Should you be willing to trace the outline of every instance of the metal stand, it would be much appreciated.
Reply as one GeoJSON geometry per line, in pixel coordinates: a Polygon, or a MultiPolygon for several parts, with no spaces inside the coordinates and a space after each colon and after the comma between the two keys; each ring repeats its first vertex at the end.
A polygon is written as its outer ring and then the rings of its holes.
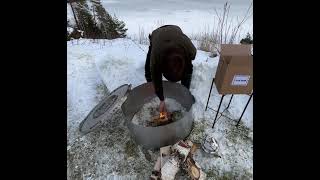
{"type": "Polygon", "coordinates": [[[230,99],[229,103],[226,109],[228,109],[231,103],[232,99],[234,95],[232,94],[231,98],[230,99]]]}
{"type": "Polygon", "coordinates": [[[207,110],[208,105],[211,94],[212,89],[214,82],[215,78],[213,78],[212,81],[209,94],[208,97],[206,106],[205,111],[207,110]]]}
{"type": "Polygon", "coordinates": [[[249,98],[245,107],[236,125],[238,127],[242,117],[251,99],[253,95],[253,92],[250,96],[250,98],[249,98]]]}
{"type": "MultiPolygon", "coordinates": [[[[212,128],[214,128],[215,123],[216,125],[217,118],[218,120],[223,114],[223,112],[229,108],[234,95],[232,93],[232,95],[229,102],[227,107],[223,110],[220,117],[218,118],[217,117],[219,113],[223,99],[225,95],[222,95],[217,111],[214,121],[212,128]]],[[[238,127],[241,120],[244,114],[251,99],[253,95],[253,92],[250,96],[250,97],[247,102],[243,111],[238,121],[237,122],[236,127],[238,127]]],[[[210,109],[214,110],[213,109],[209,107],[209,109],[210,109]]]]}
{"type": "Polygon", "coordinates": [[[213,129],[216,122],[217,117],[219,113],[220,108],[224,97],[226,95],[222,95],[218,108],[214,121],[214,122],[212,127],[213,129]]]}

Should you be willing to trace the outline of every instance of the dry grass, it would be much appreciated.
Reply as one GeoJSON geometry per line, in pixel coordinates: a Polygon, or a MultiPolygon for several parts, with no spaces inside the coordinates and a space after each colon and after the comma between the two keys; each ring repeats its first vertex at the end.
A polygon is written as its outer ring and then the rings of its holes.
{"type": "Polygon", "coordinates": [[[227,2],[226,2],[223,7],[224,8],[220,11],[214,8],[215,16],[213,23],[213,29],[209,30],[208,26],[201,32],[197,34],[192,35],[191,38],[192,39],[199,41],[198,48],[200,50],[210,52],[214,54],[219,51],[219,44],[233,44],[237,43],[236,41],[240,39],[240,31],[242,26],[252,15],[252,1],[242,18],[236,16],[236,23],[234,18],[230,18],[229,14],[231,5],[227,2]]]}
{"type": "MultiPolygon", "coordinates": [[[[144,27],[143,27],[139,25],[138,34],[132,35],[134,36],[129,36],[128,38],[134,41],[139,44],[149,45],[150,44],[149,39],[148,37],[151,32],[150,30],[150,32],[146,32],[144,27]]],[[[163,20],[158,20],[154,22],[154,26],[151,28],[156,29],[157,29],[157,28],[162,26],[166,24],[165,23],[163,20]]]]}
{"type": "Polygon", "coordinates": [[[149,45],[149,42],[148,33],[146,33],[143,27],[139,26],[138,34],[136,34],[132,36],[128,36],[128,38],[132,40],[136,43],[140,44],[149,45]]]}
{"type": "Polygon", "coordinates": [[[206,51],[207,52],[211,52],[211,56],[212,58],[215,53],[215,46],[217,43],[217,39],[212,32],[209,31],[209,28],[206,28],[206,29],[196,34],[193,34],[189,37],[192,39],[197,41],[198,42],[197,47],[198,50],[206,51]]]}
{"type": "Polygon", "coordinates": [[[154,29],[155,29],[162,26],[166,24],[164,21],[165,20],[158,20],[155,22],[155,26],[154,29]]]}
{"type": "Polygon", "coordinates": [[[139,44],[144,44],[149,45],[149,41],[148,34],[145,33],[144,28],[139,26],[139,30],[138,34],[139,32],[138,40],[139,44]]]}

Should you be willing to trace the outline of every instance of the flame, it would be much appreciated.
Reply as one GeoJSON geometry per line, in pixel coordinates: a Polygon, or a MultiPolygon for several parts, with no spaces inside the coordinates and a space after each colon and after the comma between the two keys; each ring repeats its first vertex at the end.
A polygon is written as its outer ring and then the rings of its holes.
{"type": "Polygon", "coordinates": [[[166,117],[167,117],[167,113],[165,112],[160,112],[160,118],[163,119],[166,117]]]}

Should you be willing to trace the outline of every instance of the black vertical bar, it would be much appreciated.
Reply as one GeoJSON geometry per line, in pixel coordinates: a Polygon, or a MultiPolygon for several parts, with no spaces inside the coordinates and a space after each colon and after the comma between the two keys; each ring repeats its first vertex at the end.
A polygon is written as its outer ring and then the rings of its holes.
{"type": "Polygon", "coordinates": [[[208,105],[211,94],[212,89],[215,78],[213,78],[211,85],[210,91],[208,97],[206,106],[205,111],[207,110],[208,105]]]}
{"type": "Polygon", "coordinates": [[[253,95],[253,92],[250,96],[250,98],[249,98],[247,103],[238,121],[236,125],[237,126],[238,126],[245,111],[253,95]]]}
{"type": "Polygon", "coordinates": [[[231,103],[232,99],[234,95],[232,94],[231,98],[230,99],[229,103],[226,109],[228,109],[231,103]]]}
{"type": "Polygon", "coordinates": [[[218,108],[214,121],[214,122],[212,127],[213,129],[216,122],[217,117],[219,113],[220,108],[224,97],[226,95],[222,95],[218,108]]]}

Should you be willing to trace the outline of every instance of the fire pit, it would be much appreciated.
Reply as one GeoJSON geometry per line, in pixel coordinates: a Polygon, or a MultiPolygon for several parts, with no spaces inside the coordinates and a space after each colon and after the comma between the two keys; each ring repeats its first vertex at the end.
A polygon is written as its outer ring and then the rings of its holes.
{"type": "Polygon", "coordinates": [[[166,81],[163,81],[163,88],[165,97],[174,99],[181,104],[182,107],[186,109],[187,112],[183,114],[182,118],[169,124],[161,126],[155,127],[146,127],[132,122],[134,115],[141,109],[143,105],[147,103],[151,100],[156,97],[152,87],[152,83],[146,83],[136,87],[131,90],[128,95],[126,101],[122,104],[121,108],[126,119],[126,123],[131,133],[132,138],[140,145],[148,149],[154,149],[173,144],[182,139],[188,136],[191,131],[193,122],[193,118],[190,110],[194,102],[191,94],[187,88],[182,85],[178,83],[174,83],[166,81]]]}

